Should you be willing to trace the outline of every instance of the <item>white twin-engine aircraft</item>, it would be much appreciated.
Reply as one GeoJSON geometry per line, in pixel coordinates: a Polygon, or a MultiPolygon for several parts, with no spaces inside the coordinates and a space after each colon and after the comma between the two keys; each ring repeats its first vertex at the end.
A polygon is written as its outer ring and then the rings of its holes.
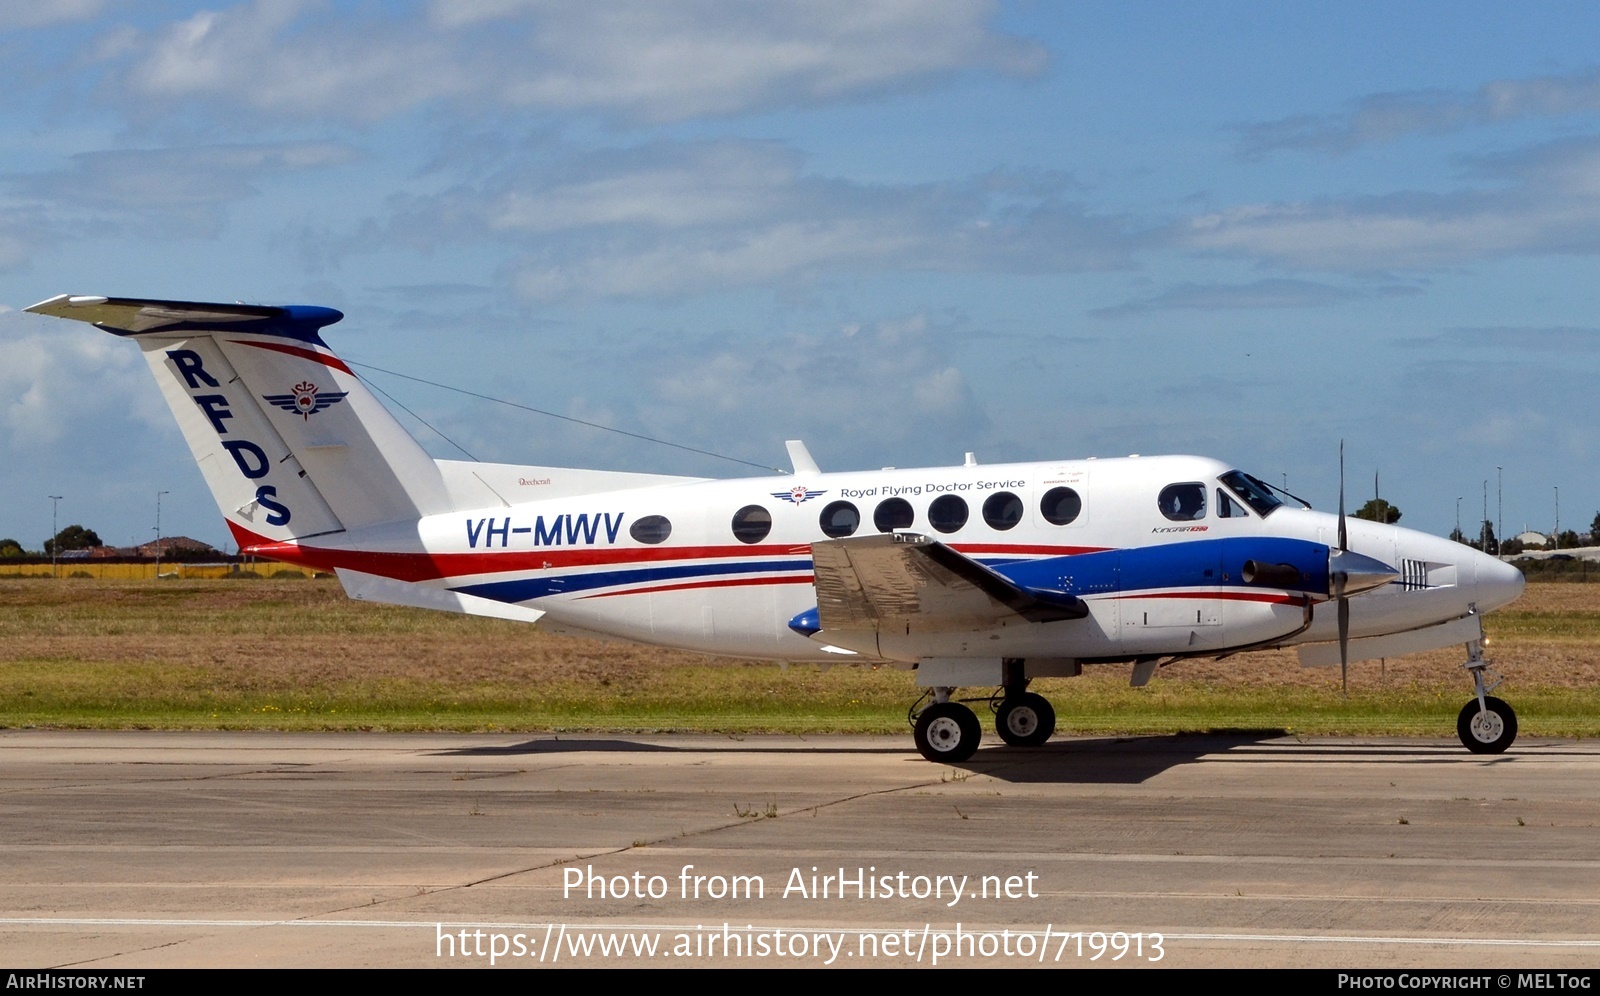
{"type": "Polygon", "coordinates": [[[1332,664],[1463,644],[1476,693],[1458,716],[1459,738],[1474,753],[1503,752],[1516,737],[1516,716],[1485,681],[1481,614],[1515,600],[1524,585],[1518,570],[1456,542],[1346,516],[1286,505],[1264,481],[1215,460],[1189,456],[1060,461],[823,474],[800,442],[788,443],[794,475],[732,481],[440,460],[431,458],[319,337],[342,313],[321,307],[269,307],[62,295],[28,308],[30,312],[83,321],[138,342],[242,551],[336,573],[351,598],[534,622],[563,634],[606,637],[725,655],[796,661],[885,661],[914,669],[927,705],[914,713],[915,745],[930,760],[960,762],[976,752],[983,732],[975,712],[954,697],[958,687],[985,687],[999,738],[1014,746],[1042,745],[1055,729],[1051,704],[1027,687],[1033,677],[1077,676],[1085,665],[1131,662],[1134,686],[1171,661],[1296,645],[1304,664],[1332,664]]]}

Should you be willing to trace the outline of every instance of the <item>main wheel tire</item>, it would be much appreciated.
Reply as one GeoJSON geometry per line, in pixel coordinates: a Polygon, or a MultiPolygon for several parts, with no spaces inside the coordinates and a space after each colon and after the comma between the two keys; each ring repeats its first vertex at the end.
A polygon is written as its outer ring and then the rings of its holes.
{"type": "Polygon", "coordinates": [[[1464,706],[1458,718],[1458,736],[1465,747],[1471,752],[1481,754],[1502,754],[1515,740],[1518,730],[1516,715],[1511,707],[1504,701],[1495,697],[1485,697],[1484,702],[1485,709],[1481,711],[1477,700],[1473,699],[1464,706]]]}
{"type": "Polygon", "coordinates": [[[914,739],[918,750],[924,758],[934,762],[957,763],[970,759],[978,748],[982,734],[981,724],[972,710],[958,703],[946,702],[932,705],[922,711],[914,726],[914,739]]]}
{"type": "Polygon", "coordinates": [[[1044,744],[1054,732],[1056,720],[1052,705],[1042,696],[1034,693],[1025,693],[1019,696],[1005,699],[998,708],[995,718],[996,732],[1007,745],[1021,747],[1032,747],[1044,744]]]}

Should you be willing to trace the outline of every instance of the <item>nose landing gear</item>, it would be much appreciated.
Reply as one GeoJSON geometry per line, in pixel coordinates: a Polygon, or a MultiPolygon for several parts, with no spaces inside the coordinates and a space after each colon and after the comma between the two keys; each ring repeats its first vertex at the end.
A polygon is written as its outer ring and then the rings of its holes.
{"type": "Polygon", "coordinates": [[[1489,695],[1502,681],[1499,675],[1489,671],[1489,663],[1482,655],[1480,640],[1467,642],[1468,660],[1464,666],[1472,674],[1477,697],[1465,705],[1458,716],[1457,731],[1462,744],[1471,752],[1481,754],[1499,754],[1507,750],[1515,740],[1518,730],[1517,718],[1513,709],[1503,700],[1489,695]],[[1485,674],[1493,675],[1493,683],[1486,683],[1485,674]]]}

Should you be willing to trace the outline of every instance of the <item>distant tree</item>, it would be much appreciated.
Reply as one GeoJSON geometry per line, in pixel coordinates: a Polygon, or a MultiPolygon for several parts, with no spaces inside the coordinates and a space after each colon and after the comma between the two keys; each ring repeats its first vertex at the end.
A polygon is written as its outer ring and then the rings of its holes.
{"type": "Polygon", "coordinates": [[[1575,531],[1569,530],[1561,533],[1557,539],[1557,548],[1575,548],[1580,545],[1578,535],[1575,531]]]}
{"type": "Polygon", "coordinates": [[[1388,524],[1393,524],[1399,521],[1401,517],[1401,510],[1382,499],[1376,498],[1367,501],[1361,508],[1354,513],[1355,517],[1367,520],[1388,524]]]}
{"type": "Polygon", "coordinates": [[[1590,533],[1591,537],[1600,537],[1600,512],[1597,512],[1591,525],[1590,533]]]}
{"type": "Polygon", "coordinates": [[[1499,553],[1503,555],[1517,555],[1523,553],[1525,548],[1524,544],[1516,538],[1501,541],[1499,553]]]}
{"type": "Polygon", "coordinates": [[[102,545],[101,540],[95,532],[75,524],[62,529],[53,539],[45,541],[43,553],[50,555],[66,550],[85,549],[102,545]]]}
{"type": "Polygon", "coordinates": [[[1498,553],[1498,544],[1495,535],[1492,521],[1485,519],[1482,524],[1479,543],[1473,544],[1476,548],[1488,553],[1494,554],[1498,553]]]}
{"type": "Polygon", "coordinates": [[[1449,536],[1451,540],[1459,543],[1466,544],[1467,542],[1466,538],[1462,532],[1459,528],[1453,529],[1449,536]]]}
{"type": "Polygon", "coordinates": [[[0,559],[15,559],[25,556],[25,551],[17,540],[10,538],[0,539],[0,559]]]}

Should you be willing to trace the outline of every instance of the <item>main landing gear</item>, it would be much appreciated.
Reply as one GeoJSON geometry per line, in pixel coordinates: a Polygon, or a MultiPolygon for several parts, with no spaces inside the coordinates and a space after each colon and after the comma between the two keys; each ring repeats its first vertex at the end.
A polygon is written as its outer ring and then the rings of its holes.
{"type": "Polygon", "coordinates": [[[925,708],[917,715],[913,728],[916,747],[924,758],[936,762],[958,763],[970,759],[978,748],[982,734],[981,726],[974,712],[964,704],[948,700],[950,688],[935,688],[936,701],[942,695],[944,700],[935,702],[925,708]]]}
{"type": "Polygon", "coordinates": [[[996,731],[1003,741],[1009,745],[1019,747],[1033,747],[1044,744],[1054,732],[1056,720],[1053,708],[1044,697],[1034,693],[1023,692],[1015,695],[1008,691],[995,709],[995,721],[996,731]]]}
{"type": "Polygon", "coordinates": [[[1516,715],[1511,707],[1502,700],[1487,694],[1502,682],[1497,674],[1492,684],[1486,684],[1485,673],[1490,674],[1489,663],[1482,655],[1480,641],[1475,640],[1466,644],[1469,656],[1465,666],[1472,675],[1475,685],[1476,697],[1465,705],[1459,714],[1457,727],[1459,739],[1470,752],[1482,754],[1502,754],[1515,740],[1518,730],[1516,715]]]}
{"type": "MultiPolygon", "coordinates": [[[[915,745],[924,758],[934,762],[957,763],[970,759],[978,749],[982,736],[982,727],[976,714],[966,705],[951,699],[954,687],[934,687],[932,694],[934,701],[914,716],[913,729],[915,745]]],[[[1034,747],[1044,744],[1055,731],[1056,719],[1052,706],[1043,696],[1025,691],[1026,681],[1006,686],[1001,695],[990,700],[995,716],[995,731],[1006,744],[1019,747],[1034,747]]]]}

